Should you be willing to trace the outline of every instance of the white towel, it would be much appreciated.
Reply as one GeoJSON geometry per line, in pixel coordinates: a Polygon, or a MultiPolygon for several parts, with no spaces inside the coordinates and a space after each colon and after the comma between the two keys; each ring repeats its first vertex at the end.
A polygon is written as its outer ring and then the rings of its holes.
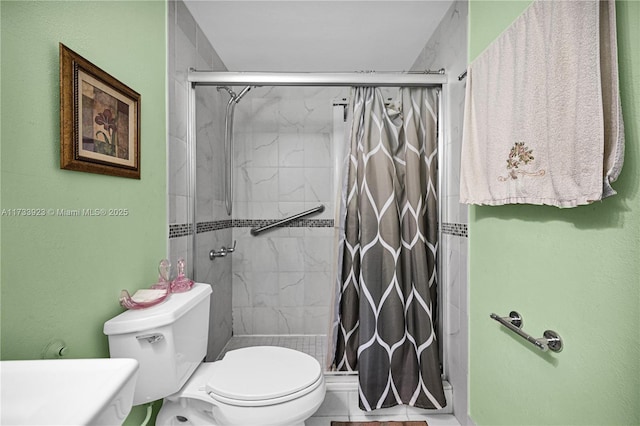
{"type": "Polygon", "coordinates": [[[622,167],[624,150],[624,135],[618,83],[614,1],[536,1],[468,67],[462,152],[460,199],[462,203],[488,205],[523,203],[573,207],[590,203],[616,193],[609,184],[616,180],[622,167]]]}

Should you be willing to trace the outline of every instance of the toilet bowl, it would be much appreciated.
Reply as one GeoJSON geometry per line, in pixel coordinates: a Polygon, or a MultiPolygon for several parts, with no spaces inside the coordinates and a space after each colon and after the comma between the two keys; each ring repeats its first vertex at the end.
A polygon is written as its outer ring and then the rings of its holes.
{"type": "Polygon", "coordinates": [[[180,391],[166,398],[156,421],[157,426],[177,425],[256,426],[291,426],[304,425],[304,421],[316,411],[324,399],[325,391],[324,377],[318,362],[309,355],[288,348],[260,346],[240,349],[228,352],[222,360],[211,363],[202,363],[180,391]]]}

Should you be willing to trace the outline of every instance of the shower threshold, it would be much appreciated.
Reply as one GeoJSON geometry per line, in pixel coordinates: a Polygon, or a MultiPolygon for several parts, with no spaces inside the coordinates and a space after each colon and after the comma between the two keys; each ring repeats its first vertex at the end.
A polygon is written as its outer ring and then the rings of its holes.
{"type": "MultiPolygon", "coordinates": [[[[352,415],[365,416],[368,420],[376,419],[399,418],[413,420],[422,420],[429,419],[428,424],[436,426],[443,425],[460,425],[452,415],[452,406],[453,396],[451,384],[443,380],[445,396],[449,403],[446,407],[435,410],[426,410],[404,406],[381,409],[371,412],[361,411],[358,406],[358,372],[328,371],[324,372],[328,402],[315,413],[313,417],[319,419],[317,424],[327,424],[338,416],[348,416],[352,415]],[[437,414],[445,416],[433,416],[437,414]]],[[[325,369],[325,361],[327,350],[327,336],[323,335],[234,335],[223,349],[217,359],[221,360],[228,351],[247,347],[260,346],[278,346],[297,350],[308,354],[315,358],[325,369]]]]}

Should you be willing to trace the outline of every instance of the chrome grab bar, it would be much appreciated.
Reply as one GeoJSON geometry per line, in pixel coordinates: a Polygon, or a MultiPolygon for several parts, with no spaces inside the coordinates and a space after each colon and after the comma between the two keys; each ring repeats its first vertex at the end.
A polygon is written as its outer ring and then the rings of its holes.
{"type": "Polygon", "coordinates": [[[292,221],[318,212],[322,212],[325,210],[325,206],[321,204],[317,207],[300,213],[283,219],[267,225],[260,227],[251,229],[251,235],[255,236],[262,232],[272,228],[292,221]]]}
{"type": "Polygon", "coordinates": [[[560,352],[563,348],[563,343],[561,337],[555,332],[551,330],[546,330],[543,334],[543,338],[535,338],[522,330],[523,323],[522,318],[516,311],[511,311],[508,317],[500,317],[494,313],[490,314],[490,318],[494,319],[507,328],[534,345],[543,352],[550,350],[554,352],[560,352]]]}

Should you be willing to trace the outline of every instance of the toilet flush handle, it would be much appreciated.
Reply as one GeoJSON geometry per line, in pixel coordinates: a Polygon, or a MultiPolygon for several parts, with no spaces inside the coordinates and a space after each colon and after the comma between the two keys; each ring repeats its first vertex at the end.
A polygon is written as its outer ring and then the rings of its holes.
{"type": "Polygon", "coordinates": [[[146,335],[135,336],[137,340],[145,340],[149,343],[151,344],[156,343],[164,339],[164,335],[160,334],[148,334],[146,335]]]}

